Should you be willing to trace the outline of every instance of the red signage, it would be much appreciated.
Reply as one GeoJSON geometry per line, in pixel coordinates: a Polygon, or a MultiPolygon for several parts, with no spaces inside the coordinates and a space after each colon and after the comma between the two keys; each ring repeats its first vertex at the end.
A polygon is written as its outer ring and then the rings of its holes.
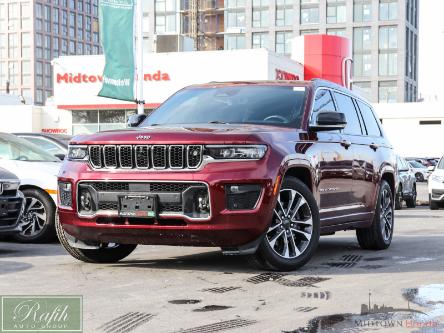
{"type": "Polygon", "coordinates": [[[279,69],[275,69],[275,79],[278,80],[291,80],[289,81],[299,80],[299,75],[298,75],[284,71],[279,69]]]}
{"type": "MultiPolygon", "coordinates": [[[[92,75],[80,73],[62,73],[64,74],[57,73],[56,78],[56,83],[65,83],[69,84],[76,83],[91,83],[102,82],[102,75],[92,75]]],[[[153,73],[144,74],[144,81],[170,81],[170,77],[169,74],[159,70],[153,73]]]]}
{"type": "Polygon", "coordinates": [[[40,131],[43,133],[56,134],[67,134],[67,132],[68,132],[66,128],[44,128],[40,131]]]}

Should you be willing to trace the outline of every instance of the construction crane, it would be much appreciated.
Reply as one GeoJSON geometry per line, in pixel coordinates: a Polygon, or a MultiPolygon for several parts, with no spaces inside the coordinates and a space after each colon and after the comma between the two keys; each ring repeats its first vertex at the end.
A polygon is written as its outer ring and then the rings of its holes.
{"type": "Polygon", "coordinates": [[[199,0],[190,0],[190,37],[194,39],[194,46],[196,50],[200,50],[199,39],[199,0]]]}

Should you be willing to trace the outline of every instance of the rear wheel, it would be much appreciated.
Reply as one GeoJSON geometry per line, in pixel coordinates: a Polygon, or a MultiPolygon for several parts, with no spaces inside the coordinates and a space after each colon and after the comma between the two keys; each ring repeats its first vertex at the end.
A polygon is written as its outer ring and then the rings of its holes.
{"type": "Polygon", "coordinates": [[[424,180],[424,176],[423,174],[418,172],[418,173],[415,174],[416,180],[419,182],[423,182],[424,180]]]}
{"type": "Polygon", "coordinates": [[[396,210],[400,210],[402,209],[403,199],[402,185],[399,185],[397,195],[396,193],[395,202],[395,208],[396,210]]]}
{"type": "Polygon", "coordinates": [[[282,184],[273,216],[272,223],[266,232],[257,252],[254,256],[257,262],[269,269],[287,271],[296,269],[302,266],[308,262],[312,256],[318,244],[320,235],[318,206],[311,192],[306,185],[296,178],[292,177],[286,177],[282,184]]]}
{"type": "Polygon", "coordinates": [[[432,200],[430,193],[429,195],[429,206],[431,210],[438,210],[440,207],[438,202],[432,200]]]}
{"type": "Polygon", "coordinates": [[[408,208],[415,208],[416,206],[417,193],[416,189],[416,185],[414,185],[412,192],[411,197],[406,200],[406,204],[408,208]]]}
{"type": "Polygon", "coordinates": [[[99,249],[82,249],[71,246],[67,240],[66,235],[60,222],[57,214],[55,223],[57,235],[61,244],[70,255],[76,259],[82,261],[89,263],[113,263],[117,262],[126,257],[133,252],[137,245],[127,244],[101,244],[99,249]]]}
{"type": "Polygon", "coordinates": [[[391,189],[388,183],[384,179],[381,183],[378,195],[378,201],[377,201],[374,219],[372,224],[369,228],[357,229],[357,237],[359,245],[364,249],[379,250],[385,249],[390,246],[393,235],[394,220],[393,197],[391,189]]]}
{"type": "Polygon", "coordinates": [[[22,230],[20,233],[14,235],[13,238],[19,242],[28,243],[36,242],[37,243],[47,242],[55,239],[55,234],[54,225],[56,206],[50,197],[42,190],[31,188],[21,190],[25,198],[25,205],[23,214],[20,223],[22,230]]]}

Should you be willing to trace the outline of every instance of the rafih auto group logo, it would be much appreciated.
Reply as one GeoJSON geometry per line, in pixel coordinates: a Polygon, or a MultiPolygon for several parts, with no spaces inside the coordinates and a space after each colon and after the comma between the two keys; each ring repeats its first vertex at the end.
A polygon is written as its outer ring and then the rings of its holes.
{"type": "Polygon", "coordinates": [[[82,303],[82,296],[1,296],[1,332],[76,332],[83,332],[82,303]]]}

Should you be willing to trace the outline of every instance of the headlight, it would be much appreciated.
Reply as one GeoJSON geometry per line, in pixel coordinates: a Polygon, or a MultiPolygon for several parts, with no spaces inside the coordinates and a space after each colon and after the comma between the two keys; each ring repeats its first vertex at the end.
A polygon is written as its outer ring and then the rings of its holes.
{"type": "Polygon", "coordinates": [[[254,160],[261,159],[265,154],[267,150],[267,146],[263,145],[206,145],[204,154],[218,160],[222,160],[226,159],[228,160],[232,159],[237,160],[254,160]]]}
{"type": "Polygon", "coordinates": [[[87,146],[70,145],[68,149],[68,160],[86,160],[88,154],[88,150],[87,146]]]}
{"type": "Polygon", "coordinates": [[[444,183],[444,178],[443,176],[433,175],[432,174],[431,179],[432,181],[440,183],[444,183]]]}

